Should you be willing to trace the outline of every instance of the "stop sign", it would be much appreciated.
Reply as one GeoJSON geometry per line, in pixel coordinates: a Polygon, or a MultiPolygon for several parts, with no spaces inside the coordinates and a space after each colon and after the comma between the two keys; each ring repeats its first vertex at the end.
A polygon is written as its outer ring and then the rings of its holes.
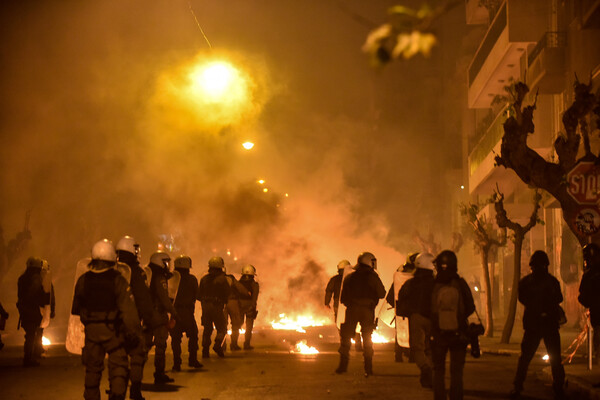
{"type": "Polygon", "coordinates": [[[568,182],[567,192],[580,204],[595,204],[599,202],[600,198],[600,166],[596,165],[591,161],[580,161],[567,175],[567,184],[568,182]]]}

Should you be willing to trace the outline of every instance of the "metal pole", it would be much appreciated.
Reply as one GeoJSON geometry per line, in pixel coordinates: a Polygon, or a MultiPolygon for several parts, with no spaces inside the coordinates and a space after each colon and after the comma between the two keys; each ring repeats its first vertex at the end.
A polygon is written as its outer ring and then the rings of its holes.
{"type": "Polygon", "coordinates": [[[593,333],[594,335],[592,324],[591,326],[591,321],[588,314],[587,322],[588,334],[588,368],[591,372],[592,369],[593,363],[593,333]]]}

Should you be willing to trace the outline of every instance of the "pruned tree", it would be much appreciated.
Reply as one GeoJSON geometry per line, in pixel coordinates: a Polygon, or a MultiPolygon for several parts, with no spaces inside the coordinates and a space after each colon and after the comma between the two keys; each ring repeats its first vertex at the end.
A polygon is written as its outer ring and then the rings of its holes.
{"type": "Polygon", "coordinates": [[[564,130],[555,140],[553,145],[556,153],[557,161],[548,161],[527,145],[527,137],[534,132],[533,114],[536,108],[536,101],[527,106],[523,104],[529,89],[525,83],[517,82],[507,89],[515,113],[505,121],[500,154],[495,159],[497,165],[513,170],[523,182],[533,187],[545,190],[558,201],[563,212],[563,217],[570,228],[574,232],[582,246],[589,242],[600,243],[600,212],[597,204],[600,197],[600,156],[592,151],[590,140],[592,133],[598,129],[600,118],[600,94],[592,94],[592,84],[583,84],[576,78],[574,86],[574,101],[563,114],[562,119],[564,130]],[[589,167],[580,174],[570,175],[576,166],[581,167],[584,163],[589,167]],[[579,201],[573,192],[583,192],[586,198],[579,201]]]}
{"type": "MultiPolygon", "coordinates": [[[[413,237],[414,241],[418,244],[422,252],[427,252],[436,255],[442,251],[440,242],[436,241],[434,234],[431,231],[427,237],[427,238],[422,237],[419,231],[415,231],[413,237]]],[[[452,235],[452,243],[449,249],[455,252],[455,253],[459,251],[462,246],[463,242],[463,238],[461,234],[455,231],[452,235]]]]}
{"type": "Polygon", "coordinates": [[[24,227],[23,230],[17,233],[14,238],[5,243],[3,234],[3,230],[0,226],[0,283],[15,260],[24,250],[31,237],[31,233],[29,229],[29,222],[31,211],[26,211],[24,227]]]}
{"type": "Polygon", "coordinates": [[[526,225],[522,225],[510,219],[504,207],[504,196],[499,190],[493,195],[496,218],[497,225],[501,228],[509,229],[512,232],[511,237],[514,245],[513,278],[511,289],[511,294],[508,312],[500,341],[502,343],[509,343],[513,328],[516,314],[518,295],[518,286],[521,275],[521,261],[522,247],[525,236],[540,220],[538,214],[541,204],[542,195],[539,191],[535,189],[533,200],[533,210],[526,225]]]}
{"type": "Polygon", "coordinates": [[[463,215],[473,234],[473,239],[475,246],[481,257],[481,262],[484,278],[484,288],[486,295],[486,328],[485,335],[489,337],[493,337],[494,328],[493,320],[492,288],[489,264],[489,258],[490,250],[494,247],[503,247],[507,240],[505,227],[501,229],[500,237],[499,238],[492,224],[485,215],[480,213],[483,207],[492,202],[493,198],[482,204],[460,204],[461,215],[463,215]]]}

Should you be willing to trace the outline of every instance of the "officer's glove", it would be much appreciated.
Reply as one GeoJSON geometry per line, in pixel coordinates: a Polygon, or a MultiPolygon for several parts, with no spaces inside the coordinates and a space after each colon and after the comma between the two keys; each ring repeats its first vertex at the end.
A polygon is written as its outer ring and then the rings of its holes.
{"type": "Polygon", "coordinates": [[[127,333],[125,336],[125,348],[128,350],[134,349],[138,346],[140,342],[140,338],[137,334],[133,333],[127,333]]]}

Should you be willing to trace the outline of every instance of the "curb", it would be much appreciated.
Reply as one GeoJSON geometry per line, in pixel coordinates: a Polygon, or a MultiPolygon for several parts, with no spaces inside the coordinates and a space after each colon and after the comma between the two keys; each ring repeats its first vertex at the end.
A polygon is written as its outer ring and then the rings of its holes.
{"type": "MultiPolygon", "coordinates": [[[[567,389],[567,393],[572,396],[572,399],[600,400],[600,389],[595,388],[588,382],[572,374],[566,374],[567,389]]],[[[541,379],[552,383],[551,367],[548,366],[542,369],[538,374],[541,379]]]]}

